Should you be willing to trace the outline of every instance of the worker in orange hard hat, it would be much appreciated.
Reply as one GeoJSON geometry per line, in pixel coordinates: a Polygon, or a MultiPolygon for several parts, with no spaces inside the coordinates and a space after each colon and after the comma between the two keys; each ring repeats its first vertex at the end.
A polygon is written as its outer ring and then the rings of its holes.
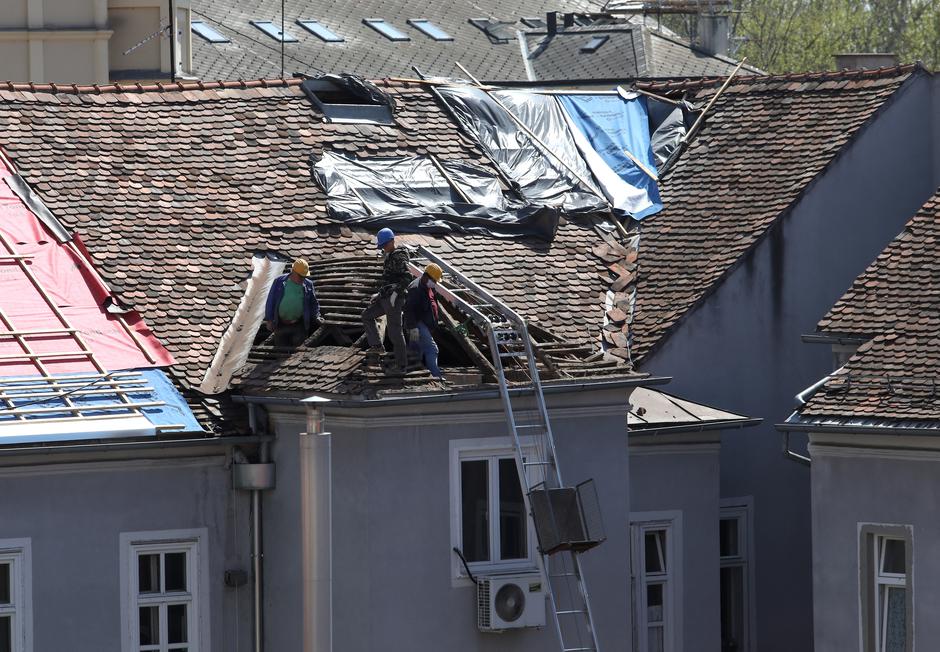
{"type": "Polygon", "coordinates": [[[274,333],[274,345],[282,347],[296,347],[303,343],[320,316],[320,309],[313,282],[309,277],[309,265],[305,259],[296,259],[293,263],[290,272],[275,279],[268,293],[265,312],[265,326],[274,333]]]}
{"type": "Polygon", "coordinates": [[[442,269],[436,264],[432,263],[427,265],[421,277],[415,280],[408,286],[406,302],[404,308],[404,322],[408,331],[410,344],[418,349],[422,356],[424,364],[434,377],[443,378],[438,363],[439,350],[433,336],[437,327],[439,312],[435,288],[442,278],[442,269]]]}

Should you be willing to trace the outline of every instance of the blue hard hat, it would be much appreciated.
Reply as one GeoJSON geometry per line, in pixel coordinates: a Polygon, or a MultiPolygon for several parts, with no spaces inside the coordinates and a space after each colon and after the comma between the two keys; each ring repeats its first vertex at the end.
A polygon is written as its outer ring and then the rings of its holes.
{"type": "Polygon", "coordinates": [[[391,229],[387,228],[382,228],[377,234],[376,243],[378,248],[382,248],[386,244],[395,238],[395,234],[391,229]]]}

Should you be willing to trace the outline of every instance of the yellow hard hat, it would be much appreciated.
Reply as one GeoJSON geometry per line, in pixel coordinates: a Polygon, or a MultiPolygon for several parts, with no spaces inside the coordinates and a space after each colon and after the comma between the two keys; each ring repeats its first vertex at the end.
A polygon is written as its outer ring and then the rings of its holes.
{"type": "Polygon", "coordinates": [[[303,277],[309,277],[309,265],[307,261],[303,259],[296,259],[292,266],[292,272],[297,274],[303,277]]]}
{"type": "Polygon", "coordinates": [[[436,283],[441,281],[442,277],[442,269],[438,265],[434,263],[430,263],[425,267],[424,273],[434,280],[436,283]]]}

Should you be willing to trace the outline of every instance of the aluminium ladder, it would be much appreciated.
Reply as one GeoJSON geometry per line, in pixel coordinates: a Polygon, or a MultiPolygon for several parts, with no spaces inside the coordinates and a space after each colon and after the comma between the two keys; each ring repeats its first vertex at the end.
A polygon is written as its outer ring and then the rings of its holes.
{"type": "MultiPolygon", "coordinates": [[[[475,323],[487,336],[508,427],[511,433],[526,513],[534,521],[529,492],[543,488],[551,489],[564,487],[556,456],[553,436],[543,393],[533,345],[522,317],[444,260],[421,245],[411,257],[410,268],[414,275],[420,277],[426,264],[433,262],[440,266],[444,274],[443,283],[437,283],[438,293],[475,323]],[[506,372],[523,376],[525,382],[509,388],[506,372]]],[[[562,652],[599,652],[588,592],[578,551],[539,555],[540,569],[546,581],[556,629],[562,652]]]]}

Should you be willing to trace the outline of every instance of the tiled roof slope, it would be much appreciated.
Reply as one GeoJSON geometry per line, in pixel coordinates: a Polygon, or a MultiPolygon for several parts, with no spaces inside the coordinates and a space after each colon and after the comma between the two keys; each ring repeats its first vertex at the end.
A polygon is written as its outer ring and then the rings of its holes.
{"type": "MultiPolygon", "coordinates": [[[[478,0],[468,3],[456,3],[445,0],[361,0],[357,2],[329,2],[313,3],[308,0],[285,0],[286,28],[299,42],[285,44],[285,73],[352,72],[366,77],[413,76],[412,64],[428,74],[453,76],[460,73],[453,63],[458,60],[481,79],[527,79],[515,30],[525,28],[518,20],[524,16],[544,17],[548,10],[584,11],[586,3],[576,1],[515,0],[510,7],[496,0],[478,0]],[[513,36],[495,43],[481,30],[468,22],[476,17],[510,22],[508,33],[513,36]],[[326,43],[294,23],[298,19],[316,19],[346,39],[341,43],[326,43]],[[366,18],[383,18],[411,37],[410,41],[392,42],[362,22],[366,18]],[[435,41],[408,25],[406,19],[429,19],[453,37],[453,41],[435,41]]],[[[280,44],[250,24],[249,20],[273,20],[280,27],[282,0],[258,0],[248,3],[231,0],[203,0],[194,10],[194,19],[206,20],[232,41],[227,44],[211,44],[193,35],[193,73],[204,79],[280,77],[280,44]]]]}
{"type": "Polygon", "coordinates": [[[908,223],[899,235],[853,283],[851,287],[818,324],[818,330],[826,333],[847,335],[870,336],[895,328],[906,330],[926,317],[940,316],[940,194],[939,189],[908,223]]]}
{"type": "Polygon", "coordinates": [[[799,411],[801,421],[817,421],[834,417],[849,417],[857,419],[911,422],[940,422],[940,320],[935,317],[922,317],[907,325],[905,331],[889,331],[863,344],[843,368],[838,371],[799,411]]]}
{"type": "Polygon", "coordinates": [[[895,239],[853,283],[817,327],[827,334],[871,338],[860,346],[853,356],[809,401],[799,412],[801,420],[817,420],[821,417],[848,417],[912,421],[940,421],[940,268],[940,259],[937,254],[940,243],[940,193],[940,189],[921,208],[895,239]]]}
{"type": "MultiPolygon", "coordinates": [[[[667,76],[727,75],[735,64],[731,59],[699,52],[685,42],[639,24],[612,18],[598,22],[620,21],[617,25],[593,27],[564,26],[559,16],[559,32],[552,37],[521,22],[522,17],[544,20],[547,11],[571,12],[597,11],[587,0],[517,0],[509,5],[492,0],[457,3],[440,0],[363,0],[359,2],[312,3],[308,0],[285,0],[285,29],[298,41],[284,44],[284,73],[351,72],[370,78],[414,77],[413,66],[432,76],[460,76],[454,62],[459,61],[481,80],[521,81],[529,79],[516,33],[523,31],[530,53],[541,52],[530,61],[536,80],[549,80],[667,76]],[[410,37],[409,41],[392,42],[362,22],[364,18],[383,18],[410,37]],[[341,42],[326,43],[295,23],[296,19],[317,20],[345,39],[341,42]],[[452,37],[453,41],[435,41],[409,25],[407,19],[428,19],[452,37]],[[590,40],[589,32],[607,33],[611,39],[595,52],[582,52],[580,48],[590,40]],[[482,18],[502,22],[492,37],[468,21],[482,18]]],[[[194,19],[205,21],[231,40],[227,43],[210,43],[193,34],[193,74],[204,80],[269,78],[281,76],[281,44],[251,25],[250,20],[270,20],[281,26],[281,0],[259,0],[250,4],[233,0],[205,0],[192,10],[194,19]]]]}
{"type": "MultiPolygon", "coordinates": [[[[178,362],[188,382],[198,384],[243,293],[253,251],[268,250],[315,259],[374,251],[371,235],[328,221],[324,196],[310,180],[308,156],[327,147],[364,156],[393,155],[431,152],[443,159],[458,159],[488,165],[475,145],[461,136],[425,88],[404,85],[388,86],[400,103],[396,127],[324,124],[298,89],[296,81],[214,85],[173,85],[174,92],[91,92],[22,86],[0,87],[0,145],[10,154],[22,173],[62,221],[80,233],[103,273],[123,299],[141,311],[178,362]]],[[[507,241],[481,237],[407,238],[410,243],[428,243],[523,314],[564,337],[585,340],[596,337],[603,317],[604,269],[590,251],[601,239],[589,224],[572,222],[562,226],[552,244],[526,239],[507,241]]]]}
{"type": "MultiPolygon", "coordinates": [[[[633,326],[634,360],[642,360],[692,310],[768,231],[861,128],[916,69],[915,65],[879,70],[737,78],[716,103],[699,134],[662,184],[663,211],[643,222],[639,254],[638,297],[633,326]]],[[[685,90],[697,101],[706,101],[715,91],[721,79],[654,84],[649,87],[660,92],[685,90]]]]}

